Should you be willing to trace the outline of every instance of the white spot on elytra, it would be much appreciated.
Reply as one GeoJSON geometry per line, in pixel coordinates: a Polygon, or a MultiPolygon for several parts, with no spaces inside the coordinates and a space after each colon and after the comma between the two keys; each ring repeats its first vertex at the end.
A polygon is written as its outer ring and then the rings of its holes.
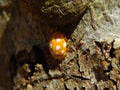
{"type": "Polygon", "coordinates": [[[66,42],[64,42],[63,45],[63,47],[66,47],[66,42]]]}
{"type": "Polygon", "coordinates": [[[65,51],[63,50],[61,51],[62,55],[65,51]]]}
{"type": "Polygon", "coordinates": [[[56,46],[56,50],[59,50],[60,48],[60,46],[56,46]]]}
{"type": "Polygon", "coordinates": [[[60,39],[56,39],[56,42],[60,42],[62,40],[60,39]]]}

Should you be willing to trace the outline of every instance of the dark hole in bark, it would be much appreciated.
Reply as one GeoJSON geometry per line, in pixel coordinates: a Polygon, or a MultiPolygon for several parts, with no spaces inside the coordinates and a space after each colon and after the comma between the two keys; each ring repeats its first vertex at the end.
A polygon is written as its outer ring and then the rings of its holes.
{"type": "Polygon", "coordinates": [[[110,50],[110,57],[113,58],[115,57],[114,51],[116,50],[112,47],[110,50]]]}
{"type": "Polygon", "coordinates": [[[109,88],[105,88],[102,90],[111,90],[109,88]]]}
{"type": "Polygon", "coordinates": [[[33,49],[34,54],[35,52],[36,63],[38,63],[42,64],[43,67],[46,73],[49,75],[48,71],[49,73],[49,68],[47,63],[47,59],[46,59],[45,55],[38,47],[34,46],[33,49]]]}
{"type": "Polygon", "coordinates": [[[36,46],[33,46],[33,47],[30,53],[28,53],[24,50],[18,53],[16,56],[14,54],[11,58],[11,62],[10,67],[11,72],[12,76],[11,74],[12,78],[15,76],[18,69],[18,67],[24,66],[22,65],[27,63],[28,65],[29,63],[29,67],[31,71],[28,75],[28,76],[32,76],[35,70],[35,65],[38,63],[42,64],[43,67],[45,72],[46,72],[47,75],[49,75],[48,71],[49,73],[49,70],[48,65],[46,59],[46,57],[45,57],[43,52],[36,46]]]}
{"type": "Polygon", "coordinates": [[[111,44],[110,55],[111,58],[114,58],[115,56],[114,52],[115,50],[113,46],[115,41],[114,39],[111,44]]]}
{"type": "Polygon", "coordinates": [[[81,90],[85,90],[85,87],[82,87],[81,90]]]}
{"type": "Polygon", "coordinates": [[[95,41],[95,43],[100,49],[103,54],[102,46],[103,47],[102,43],[97,41],[95,41]]]}
{"type": "Polygon", "coordinates": [[[65,90],[71,90],[67,88],[66,84],[64,84],[65,90]]]}
{"type": "Polygon", "coordinates": [[[104,70],[104,73],[109,72],[111,71],[113,67],[112,67],[111,63],[108,67],[108,70],[104,70]]]}

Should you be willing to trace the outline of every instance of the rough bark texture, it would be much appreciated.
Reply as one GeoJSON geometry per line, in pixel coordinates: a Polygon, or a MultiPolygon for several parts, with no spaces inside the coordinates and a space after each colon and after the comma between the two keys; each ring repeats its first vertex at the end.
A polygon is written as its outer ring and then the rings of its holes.
{"type": "Polygon", "coordinates": [[[0,67],[0,90],[61,90],[120,90],[120,0],[108,0],[110,1],[98,0],[93,1],[91,0],[12,0],[14,1],[8,0],[0,0],[0,67]],[[63,60],[58,60],[51,56],[48,46],[50,40],[54,32],[60,32],[64,34],[68,39],[67,44],[68,42],[68,50],[66,56],[63,60]]]}

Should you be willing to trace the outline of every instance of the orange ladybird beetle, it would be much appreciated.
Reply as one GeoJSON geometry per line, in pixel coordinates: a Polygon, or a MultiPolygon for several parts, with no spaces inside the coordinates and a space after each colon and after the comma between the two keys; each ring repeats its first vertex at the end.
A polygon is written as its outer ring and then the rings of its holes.
{"type": "Polygon", "coordinates": [[[49,46],[50,52],[54,58],[59,59],[65,58],[63,57],[65,56],[67,49],[67,44],[66,40],[67,40],[64,36],[63,34],[56,32],[58,33],[54,33],[52,38],[49,43],[49,46]]]}

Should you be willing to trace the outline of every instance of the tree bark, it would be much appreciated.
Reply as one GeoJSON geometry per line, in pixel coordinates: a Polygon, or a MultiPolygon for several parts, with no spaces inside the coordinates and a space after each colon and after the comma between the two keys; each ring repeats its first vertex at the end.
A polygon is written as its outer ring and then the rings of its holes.
{"type": "Polygon", "coordinates": [[[120,10],[120,0],[101,1],[83,0],[85,1],[79,0],[34,0],[7,0],[3,1],[1,0],[0,12],[0,67],[1,65],[0,72],[0,90],[19,90],[17,89],[24,90],[67,90],[103,90],[107,89],[114,90],[120,90],[120,30],[120,14],[119,16],[120,10]],[[48,46],[51,39],[54,33],[61,32],[67,39],[67,46],[68,50],[64,59],[56,60],[50,53],[48,46]]]}

